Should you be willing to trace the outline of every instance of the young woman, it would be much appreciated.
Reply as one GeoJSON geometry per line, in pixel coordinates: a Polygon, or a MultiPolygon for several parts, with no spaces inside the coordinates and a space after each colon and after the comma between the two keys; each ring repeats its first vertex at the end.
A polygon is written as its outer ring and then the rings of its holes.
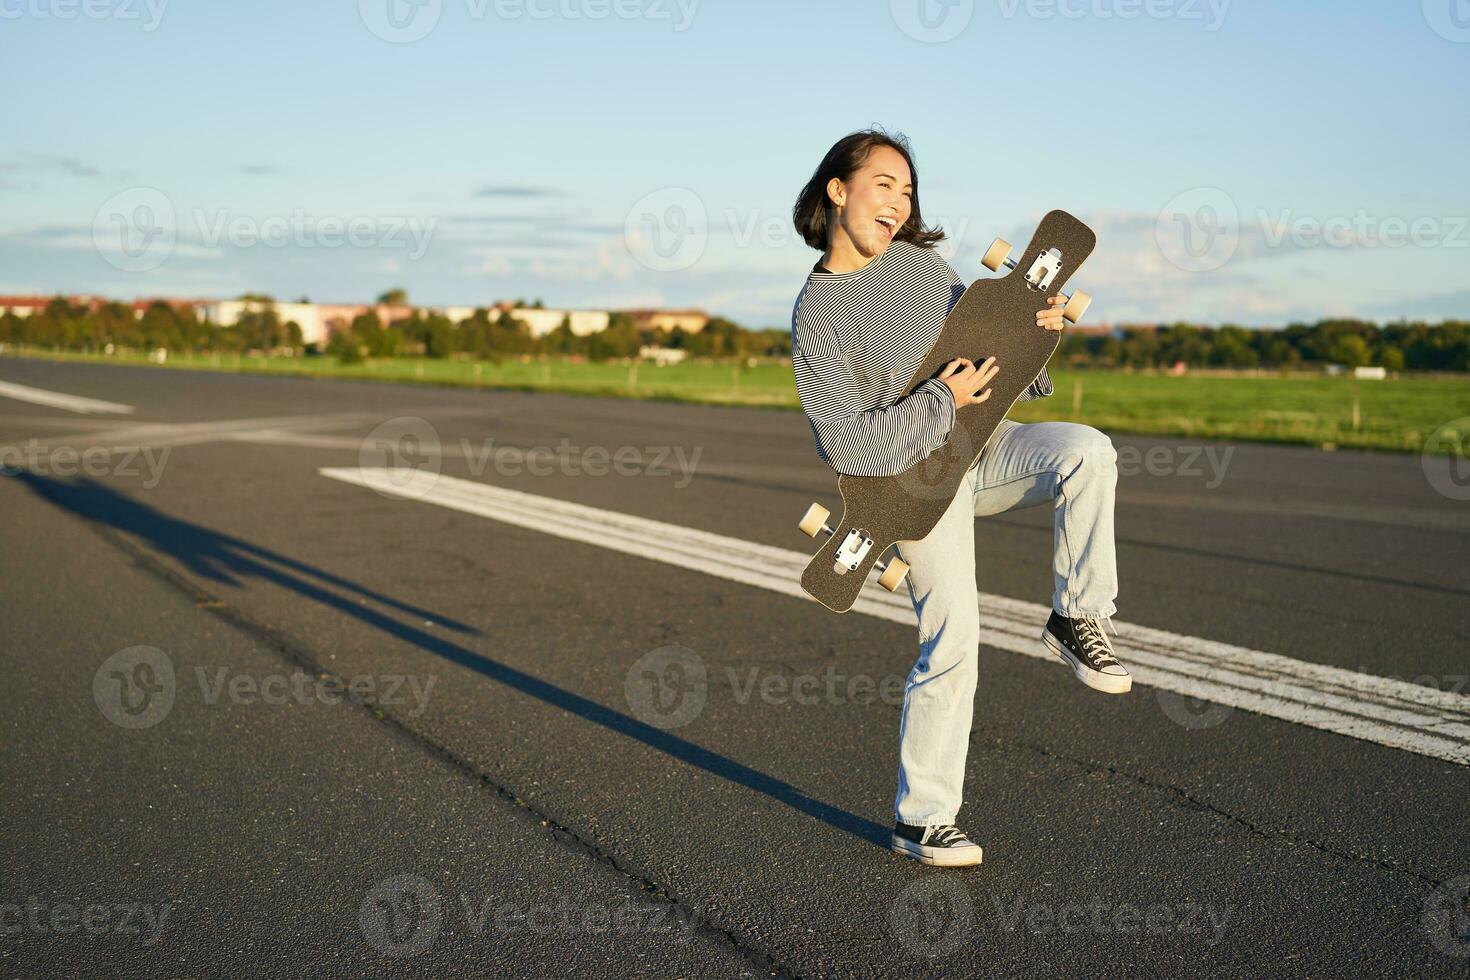
{"type": "MultiPolygon", "coordinates": [[[[907,678],[900,727],[900,759],[892,848],[928,864],[952,866],[980,864],[982,849],[957,828],[977,677],[979,618],[973,518],[1051,502],[1055,508],[1052,611],[1040,638],[1090,689],[1124,694],[1132,683],[1099,623],[1116,612],[1117,587],[1113,529],[1116,453],[1107,435],[1087,425],[1064,422],[1021,424],[1005,419],[969,473],[953,503],[927,538],[899,544],[919,630],[919,658],[907,678]]],[[[830,149],[796,201],[793,220],[806,242],[823,253],[798,298],[793,315],[793,367],[800,400],[813,429],[818,455],[841,474],[895,476],[946,442],[957,413],[990,398],[989,384],[1006,365],[955,360],[910,392],[909,384],[967,283],[932,249],[945,233],[924,226],[913,159],[905,139],[871,129],[846,136],[830,149]]],[[[1063,301],[1055,296],[1036,316],[1036,329],[1061,330],[1063,301]]],[[[1019,400],[1052,395],[1052,382],[1044,370],[1019,400]]]]}

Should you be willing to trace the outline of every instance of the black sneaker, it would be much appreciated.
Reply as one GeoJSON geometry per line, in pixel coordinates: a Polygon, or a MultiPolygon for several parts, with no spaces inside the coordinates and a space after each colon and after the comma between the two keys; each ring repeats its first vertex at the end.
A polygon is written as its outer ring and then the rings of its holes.
{"type": "Polygon", "coordinates": [[[1041,637],[1047,647],[1072,668],[1076,676],[1088,687],[1105,693],[1120,694],[1131,690],[1131,674],[1116,659],[1112,646],[1097,619],[1072,619],[1062,616],[1053,610],[1041,637]]]}
{"type": "Polygon", "coordinates": [[[981,864],[982,848],[972,842],[954,825],[918,826],[896,822],[892,838],[891,847],[895,852],[913,857],[925,864],[939,866],[969,866],[981,864]]]}

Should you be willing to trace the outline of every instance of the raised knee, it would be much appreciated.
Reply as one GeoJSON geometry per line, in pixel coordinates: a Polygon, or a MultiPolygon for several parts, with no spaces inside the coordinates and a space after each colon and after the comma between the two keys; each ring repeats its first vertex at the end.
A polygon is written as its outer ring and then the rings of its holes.
{"type": "Polygon", "coordinates": [[[1117,461],[1117,453],[1109,436],[1091,425],[1075,424],[1076,433],[1069,446],[1066,458],[1069,465],[1069,470],[1084,467],[1114,467],[1117,461]]]}

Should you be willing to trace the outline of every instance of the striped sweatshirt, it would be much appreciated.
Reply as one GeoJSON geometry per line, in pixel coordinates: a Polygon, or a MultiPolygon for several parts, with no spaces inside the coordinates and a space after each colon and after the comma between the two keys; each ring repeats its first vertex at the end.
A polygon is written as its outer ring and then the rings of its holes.
{"type": "MultiPolygon", "coordinates": [[[[813,270],[796,302],[792,321],[792,356],[797,392],[813,431],[818,455],[839,473],[857,476],[898,475],[945,443],[954,424],[955,404],[945,383],[931,378],[910,392],[908,386],[916,369],[929,353],[950,310],[964,292],[967,285],[941,256],[931,249],[897,240],[862,269],[847,274],[813,270]]],[[[1055,391],[1046,369],[1017,400],[1023,401],[1050,395],[1055,391]]]]}

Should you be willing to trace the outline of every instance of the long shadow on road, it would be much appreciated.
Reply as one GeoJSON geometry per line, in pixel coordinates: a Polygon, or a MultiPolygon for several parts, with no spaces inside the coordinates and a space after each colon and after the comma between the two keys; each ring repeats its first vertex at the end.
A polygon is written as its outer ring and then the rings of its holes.
{"type": "Polygon", "coordinates": [[[423,619],[443,623],[463,634],[482,635],[478,630],[410,604],[393,599],[295,559],[205,527],[170,517],[90,479],[62,481],[23,471],[15,477],[42,498],[71,513],[137,537],[159,552],[172,557],[197,575],[240,588],[251,577],[285,588],[488,678],[662,752],[675,759],[765,795],[811,817],[886,849],[889,831],[878,824],[811,797],[790,784],[623,713],[400,621],[325,588],[322,582],[423,619]]]}

